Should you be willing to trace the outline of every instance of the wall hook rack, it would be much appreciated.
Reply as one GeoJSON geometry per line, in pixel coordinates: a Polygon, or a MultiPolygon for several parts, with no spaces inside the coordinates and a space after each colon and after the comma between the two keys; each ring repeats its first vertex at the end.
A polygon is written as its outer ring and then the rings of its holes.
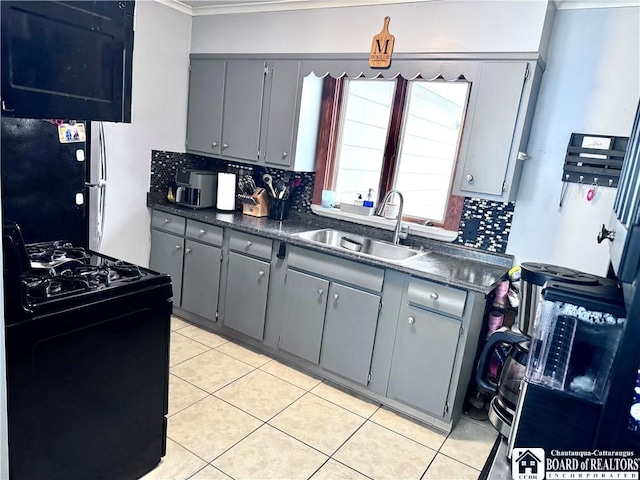
{"type": "Polygon", "coordinates": [[[570,139],[565,158],[562,181],[568,183],[589,184],[599,186],[617,187],[628,141],[628,137],[622,137],[572,133],[570,139]]]}

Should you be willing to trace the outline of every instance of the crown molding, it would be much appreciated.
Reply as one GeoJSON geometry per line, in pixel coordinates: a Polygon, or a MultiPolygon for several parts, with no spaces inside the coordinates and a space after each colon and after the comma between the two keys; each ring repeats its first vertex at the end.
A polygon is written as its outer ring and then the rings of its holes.
{"type": "Polygon", "coordinates": [[[237,2],[231,0],[227,1],[221,1],[219,5],[210,5],[211,2],[203,1],[204,6],[192,6],[176,0],[154,0],[175,9],[193,16],[219,15],[228,14],[247,13],[300,10],[304,10],[353,7],[411,3],[418,3],[436,1],[444,1],[442,0],[264,0],[237,2]]]}

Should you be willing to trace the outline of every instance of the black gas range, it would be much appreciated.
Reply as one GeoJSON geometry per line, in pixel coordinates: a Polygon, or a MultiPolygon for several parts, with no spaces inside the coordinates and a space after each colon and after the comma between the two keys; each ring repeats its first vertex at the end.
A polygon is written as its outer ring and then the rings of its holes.
{"type": "Polygon", "coordinates": [[[8,417],[9,433],[9,462],[11,479],[127,479],[138,478],[157,466],[166,449],[166,416],[168,409],[169,340],[172,291],[169,276],[81,248],[63,240],[24,245],[18,225],[4,223],[3,234],[8,417]]]}

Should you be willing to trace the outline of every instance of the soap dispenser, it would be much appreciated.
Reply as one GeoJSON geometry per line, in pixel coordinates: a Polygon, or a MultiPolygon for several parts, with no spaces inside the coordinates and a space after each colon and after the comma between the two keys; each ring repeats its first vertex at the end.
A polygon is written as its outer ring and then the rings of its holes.
{"type": "Polygon", "coordinates": [[[367,200],[363,201],[363,206],[366,207],[372,208],[374,205],[373,199],[373,195],[374,189],[370,188],[369,188],[367,196],[367,200]]]}
{"type": "Polygon", "coordinates": [[[358,194],[358,196],[354,203],[357,206],[363,206],[363,202],[362,194],[358,194]]]}

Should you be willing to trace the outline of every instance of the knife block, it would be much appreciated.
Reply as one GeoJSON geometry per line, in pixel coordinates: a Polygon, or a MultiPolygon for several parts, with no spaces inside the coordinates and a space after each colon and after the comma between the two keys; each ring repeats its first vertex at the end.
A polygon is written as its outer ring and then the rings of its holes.
{"type": "Polygon", "coordinates": [[[268,197],[265,189],[260,187],[256,189],[252,195],[237,195],[243,205],[243,214],[256,217],[264,217],[268,215],[269,205],[268,197]]]}

